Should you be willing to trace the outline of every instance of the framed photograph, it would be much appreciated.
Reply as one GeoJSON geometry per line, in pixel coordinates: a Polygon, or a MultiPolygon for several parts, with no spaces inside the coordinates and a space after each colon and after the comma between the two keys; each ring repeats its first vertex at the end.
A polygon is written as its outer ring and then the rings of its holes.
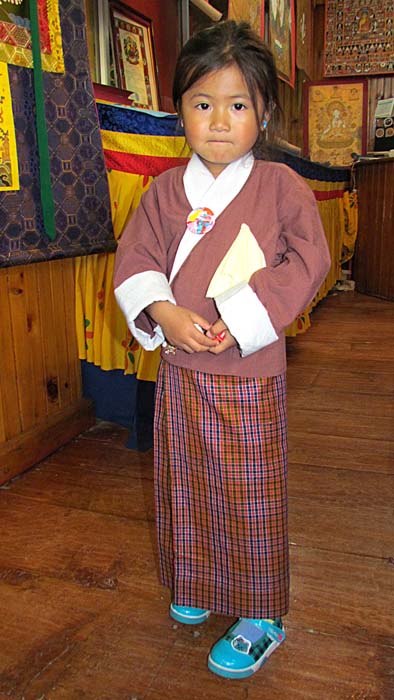
{"type": "Polygon", "coordinates": [[[264,34],[265,28],[264,24],[265,4],[264,0],[255,0],[255,2],[250,2],[250,0],[229,0],[228,5],[228,18],[237,21],[247,21],[258,35],[264,39],[264,34]]]}
{"type": "Polygon", "coordinates": [[[353,161],[351,153],[365,155],[367,142],[368,91],[366,79],[348,79],[341,82],[332,80],[304,83],[304,155],[309,156],[311,160],[333,166],[349,166],[353,161]]]}
{"type": "Polygon", "coordinates": [[[274,55],[279,78],[288,83],[291,87],[295,87],[295,75],[296,71],[295,60],[295,36],[296,32],[295,19],[295,4],[294,0],[272,0],[269,4],[269,45],[274,55]]]}
{"type": "Polygon", "coordinates": [[[110,0],[109,5],[109,10],[112,32],[113,58],[117,77],[117,86],[129,92],[130,105],[138,108],[155,110],[159,110],[159,96],[153,40],[152,23],[150,19],[136,12],[127,6],[110,0]]]}

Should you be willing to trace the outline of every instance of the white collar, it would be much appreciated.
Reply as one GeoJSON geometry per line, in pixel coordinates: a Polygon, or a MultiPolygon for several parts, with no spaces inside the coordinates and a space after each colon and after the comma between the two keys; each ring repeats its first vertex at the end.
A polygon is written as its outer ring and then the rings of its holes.
{"type": "Polygon", "coordinates": [[[248,178],[254,163],[254,156],[250,151],[247,154],[227,165],[221,173],[215,178],[201,160],[197,154],[193,154],[188,164],[183,177],[185,192],[192,209],[199,207],[209,207],[217,218],[242,189],[248,178]]]}
{"type": "MultiPolygon", "coordinates": [[[[238,194],[246,183],[254,163],[254,155],[250,152],[241,158],[231,163],[215,179],[196,153],[192,155],[183,177],[185,192],[192,209],[203,207],[211,209],[216,219],[238,194]]],[[[190,232],[187,227],[177,250],[169,280],[170,284],[180,268],[192,250],[203,237],[190,232]]],[[[214,235],[214,227],[212,232],[204,235],[214,235]]]]}

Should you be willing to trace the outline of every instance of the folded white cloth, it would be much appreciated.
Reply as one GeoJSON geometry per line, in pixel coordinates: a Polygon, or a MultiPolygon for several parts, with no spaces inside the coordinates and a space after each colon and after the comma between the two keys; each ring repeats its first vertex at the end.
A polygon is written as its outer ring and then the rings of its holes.
{"type": "Polygon", "coordinates": [[[244,282],[248,283],[252,275],[258,270],[266,267],[266,263],[264,254],[251,230],[246,224],[242,224],[241,228],[234,242],[222,260],[210,282],[206,295],[208,298],[214,298],[223,293],[244,282]]]}

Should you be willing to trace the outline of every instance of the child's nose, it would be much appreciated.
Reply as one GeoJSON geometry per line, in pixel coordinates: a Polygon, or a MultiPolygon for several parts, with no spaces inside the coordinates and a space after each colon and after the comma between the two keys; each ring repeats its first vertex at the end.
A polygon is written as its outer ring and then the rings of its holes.
{"type": "Polygon", "coordinates": [[[229,117],[226,110],[218,109],[214,109],[212,113],[210,128],[214,130],[217,130],[221,131],[228,130],[230,125],[229,117]]]}

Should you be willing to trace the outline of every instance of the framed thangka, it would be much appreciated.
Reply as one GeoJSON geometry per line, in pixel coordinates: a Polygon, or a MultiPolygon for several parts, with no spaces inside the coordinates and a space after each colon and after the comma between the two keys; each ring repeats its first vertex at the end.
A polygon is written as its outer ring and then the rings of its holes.
{"type": "Polygon", "coordinates": [[[250,2],[250,0],[229,0],[228,5],[228,18],[238,22],[243,21],[247,21],[256,33],[264,39],[264,30],[265,32],[264,19],[265,5],[264,0],[255,0],[254,2],[250,2]]]}
{"type": "Polygon", "coordinates": [[[367,82],[364,78],[360,80],[350,79],[342,82],[336,81],[321,81],[304,84],[304,155],[309,156],[311,160],[333,166],[348,166],[353,162],[352,153],[365,155],[367,139],[367,118],[368,102],[367,82]]]}
{"type": "Polygon", "coordinates": [[[158,85],[153,40],[152,24],[150,19],[136,12],[129,7],[116,2],[109,2],[109,8],[112,30],[114,60],[117,77],[118,87],[130,92],[130,104],[135,107],[155,110],[159,110],[159,102],[158,85]]]}
{"type": "Polygon", "coordinates": [[[365,2],[350,0],[326,0],[325,15],[324,76],[329,77],[356,76],[394,73],[394,3],[381,0],[371,0],[365,2]]]}
{"type": "Polygon", "coordinates": [[[269,44],[275,58],[276,66],[279,78],[294,87],[295,83],[295,36],[296,32],[295,21],[295,5],[294,0],[271,0],[269,4],[269,44]]]}

